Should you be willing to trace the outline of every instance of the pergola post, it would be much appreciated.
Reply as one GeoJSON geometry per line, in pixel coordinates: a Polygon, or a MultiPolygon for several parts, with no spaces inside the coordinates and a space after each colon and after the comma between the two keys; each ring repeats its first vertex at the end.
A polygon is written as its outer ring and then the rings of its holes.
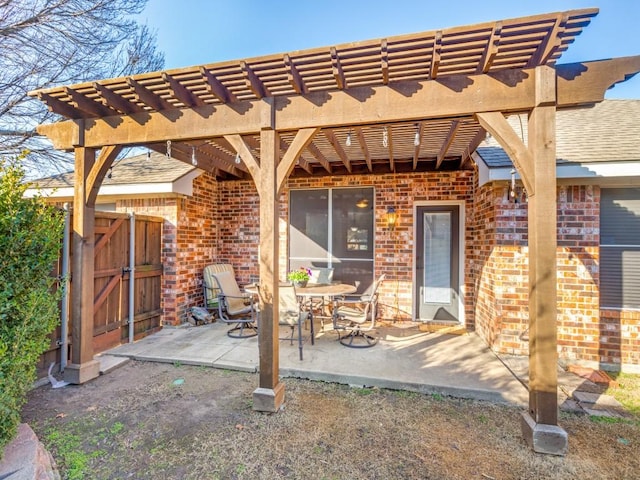
{"type": "Polygon", "coordinates": [[[535,103],[529,114],[528,133],[528,146],[514,131],[500,112],[476,113],[479,123],[496,138],[512,160],[521,177],[528,196],[529,295],[529,410],[523,417],[523,435],[535,452],[564,455],[568,445],[568,434],[557,425],[558,412],[557,391],[557,255],[556,142],[556,72],[552,67],[542,66],[535,69],[535,103]]]}
{"type": "Polygon", "coordinates": [[[73,261],[71,285],[72,299],[71,311],[72,321],[72,335],[71,362],[66,367],[64,373],[65,381],[76,384],[81,384],[99,376],[99,362],[93,359],[93,329],[94,271],[95,215],[94,208],[95,200],[88,201],[89,175],[95,162],[95,149],[82,147],[75,147],[75,172],[73,214],[73,238],[72,242],[73,256],[73,261]]]}
{"type": "Polygon", "coordinates": [[[260,247],[259,251],[260,275],[260,317],[258,329],[259,357],[260,364],[259,387],[253,392],[253,409],[258,411],[277,412],[284,401],[284,384],[279,381],[279,345],[278,341],[279,327],[278,309],[273,306],[278,304],[279,284],[278,274],[279,268],[279,249],[277,179],[277,167],[279,159],[279,134],[274,130],[262,130],[260,136],[260,174],[254,178],[260,197],[260,247]]]}
{"type": "Polygon", "coordinates": [[[532,178],[528,179],[534,188],[528,203],[529,268],[529,410],[523,417],[522,427],[525,438],[535,452],[562,455],[566,453],[568,445],[568,434],[557,425],[558,413],[557,388],[557,206],[556,187],[556,104],[555,71],[550,67],[539,67],[535,69],[536,81],[536,105],[529,114],[528,133],[528,146],[532,156],[532,178]]]}

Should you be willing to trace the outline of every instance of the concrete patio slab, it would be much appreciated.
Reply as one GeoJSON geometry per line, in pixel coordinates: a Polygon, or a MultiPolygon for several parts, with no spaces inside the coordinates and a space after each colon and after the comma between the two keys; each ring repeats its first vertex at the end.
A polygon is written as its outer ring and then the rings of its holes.
{"type": "MultiPolygon", "coordinates": [[[[297,341],[280,340],[280,373],[282,377],[292,377],[362,386],[396,389],[448,395],[464,398],[472,398],[526,406],[529,394],[523,385],[476,334],[455,335],[420,331],[415,324],[394,324],[380,327],[375,334],[381,339],[375,347],[364,349],[354,349],[340,345],[336,332],[324,331],[316,334],[315,345],[311,345],[308,330],[303,350],[305,360],[299,361],[297,341]]],[[[151,361],[210,366],[217,368],[257,372],[259,367],[258,338],[233,339],[225,335],[230,326],[222,323],[205,325],[174,328],[168,327],[135,343],[123,345],[109,351],[108,355],[151,361]]],[[[281,337],[287,337],[288,329],[282,328],[281,337]]]]}

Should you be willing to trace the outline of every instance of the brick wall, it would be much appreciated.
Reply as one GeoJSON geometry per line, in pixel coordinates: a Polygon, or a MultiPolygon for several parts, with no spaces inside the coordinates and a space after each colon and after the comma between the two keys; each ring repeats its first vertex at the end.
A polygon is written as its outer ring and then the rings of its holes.
{"type": "Polygon", "coordinates": [[[193,197],[118,200],[116,205],[117,211],[158,216],[164,218],[162,246],[162,261],[164,268],[162,291],[163,324],[175,325],[186,321],[186,313],[190,307],[203,304],[202,291],[202,269],[218,257],[216,244],[217,232],[217,206],[220,202],[218,190],[219,185],[210,174],[202,174],[193,181],[193,197]]]}
{"type": "MultiPolygon", "coordinates": [[[[413,202],[464,200],[467,212],[466,239],[467,250],[465,254],[468,258],[472,253],[471,245],[472,231],[471,214],[475,175],[473,171],[431,173],[297,178],[288,181],[280,198],[281,204],[279,228],[280,234],[280,279],[286,276],[288,248],[287,239],[288,197],[289,189],[344,187],[375,187],[375,248],[374,269],[375,277],[386,273],[386,280],[381,287],[380,296],[381,313],[384,318],[395,320],[412,318],[414,233],[413,218],[413,202]],[[385,216],[388,206],[395,206],[399,221],[392,232],[386,227],[385,216]]],[[[253,183],[248,181],[232,181],[220,183],[220,195],[224,202],[218,209],[220,216],[220,224],[218,244],[219,261],[233,263],[239,283],[247,283],[258,278],[259,211],[255,207],[258,203],[258,197],[253,183]]],[[[468,327],[473,325],[473,306],[471,296],[467,293],[465,306],[468,327]]],[[[471,292],[473,285],[468,271],[465,292],[471,292]]]]}
{"type": "MultiPolygon", "coordinates": [[[[375,193],[375,275],[386,274],[380,298],[382,316],[391,320],[412,319],[413,313],[414,204],[422,202],[443,201],[463,201],[465,205],[465,269],[464,302],[467,328],[476,330],[495,351],[526,355],[528,351],[528,289],[527,202],[513,203],[505,185],[486,185],[477,189],[475,171],[389,175],[316,177],[289,179],[280,199],[280,279],[286,276],[288,247],[287,241],[288,189],[373,186],[375,193]],[[393,232],[386,227],[385,214],[389,206],[394,206],[399,217],[393,232]]],[[[163,244],[164,279],[163,284],[164,324],[181,323],[189,306],[202,304],[202,270],[208,263],[232,263],[240,284],[258,279],[259,212],[257,191],[252,181],[217,182],[208,174],[194,180],[194,197],[118,201],[118,210],[165,217],[163,244]]],[[[599,188],[590,186],[560,186],[558,191],[558,349],[561,360],[607,368],[640,366],[640,312],[623,312],[599,309],[598,287],[599,239],[599,188]]]]}
{"type": "Polygon", "coordinates": [[[599,330],[600,340],[599,352],[601,361],[612,366],[614,370],[619,368],[633,373],[640,374],[640,311],[625,311],[601,310],[599,330]]]}
{"type": "MultiPolygon", "coordinates": [[[[638,322],[640,312],[619,312],[599,309],[599,188],[591,186],[559,186],[558,191],[558,262],[557,266],[558,290],[558,349],[560,360],[569,363],[578,363],[599,368],[617,368],[621,365],[638,365],[640,339],[638,322]]],[[[476,254],[474,261],[476,331],[498,352],[528,355],[528,288],[527,203],[515,203],[508,197],[507,187],[486,185],[478,190],[476,198],[476,254]]]]}

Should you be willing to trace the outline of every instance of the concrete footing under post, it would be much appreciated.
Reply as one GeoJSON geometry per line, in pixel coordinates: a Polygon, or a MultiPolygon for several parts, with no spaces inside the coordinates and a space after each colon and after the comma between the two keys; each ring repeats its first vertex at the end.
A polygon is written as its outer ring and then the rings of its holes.
{"type": "Polygon", "coordinates": [[[279,382],[274,389],[264,388],[257,388],[253,393],[253,410],[258,411],[275,413],[279,411],[284,401],[284,383],[279,382]]]}
{"type": "Polygon", "coordinates": [[[95,360],[94,360],[80,364],[76,364],[72,363],[67,365],[63,375],[64,381],[74,384],[82,384],[100,376],[100,361],[95,360]]]}
{"type": "Polygon", "coordinates": [[[528,444],[535,452],[540,453],[562,456],[566,455],[568,448],[568,435],[566,431],[557,425],[551,425],[536,423],[534,419],[527,413],[522,414],[522,432],[525,439],[528,444]]]}

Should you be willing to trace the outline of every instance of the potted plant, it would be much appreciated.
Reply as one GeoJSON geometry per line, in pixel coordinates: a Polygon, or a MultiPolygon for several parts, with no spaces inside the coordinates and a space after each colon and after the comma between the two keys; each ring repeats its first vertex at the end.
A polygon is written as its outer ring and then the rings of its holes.
{"type": "Polygon", "coordinates": [[[311,275],[311,270],[302,266],[300,269],[291,271],[287,273],[287,278],[294,286],[299,287],[305,287],[311,275]]]}

